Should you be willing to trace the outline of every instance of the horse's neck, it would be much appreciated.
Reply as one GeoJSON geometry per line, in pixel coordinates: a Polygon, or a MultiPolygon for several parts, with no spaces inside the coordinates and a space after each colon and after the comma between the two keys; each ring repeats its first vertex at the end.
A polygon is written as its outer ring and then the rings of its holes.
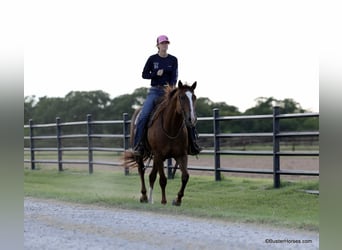
{"type": "Polygon", "coordinates": [[[179,129],[183,122],[183,118],[182,114],[177,112],[176,107],[177,109],[177,99],[173,99],[166,107],[162,115],[163,117],[163,127],[165,130],[170,132],[175,131],[179,129]]]}

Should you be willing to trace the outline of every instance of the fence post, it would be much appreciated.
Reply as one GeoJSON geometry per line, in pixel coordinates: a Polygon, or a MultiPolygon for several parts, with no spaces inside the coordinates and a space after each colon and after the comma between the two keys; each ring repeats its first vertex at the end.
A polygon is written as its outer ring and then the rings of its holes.
{"type": "Polygon", "coordinates": [[[274,188],[279,188],[280,186],[280,175],[278,172],[280,169],[280,157],[278,153],[279,153],[280,147],[279,143],[280,141],[278,136],[277,136],[280,130],[279,118],[277,117],[280,113],[280,110],[278,106],[274,106],[273,109],[273,174],[274,188]]]}
{"type": "Polygon", "coordinates": [[[62,160],[62,153],[61,146],[62,148],[61,140],[60,135],[61,137],[61,133],[60,118],[58,117],[56,117],[56,129],[57,141],[57,145],[58,161],[58,169],[59,171],[63,171],[62,160]]]}
{"type": "Polygon", "coordinates": [[[92,134],[92,123],[91,125],[92,120],[92,116],[91,114],[87,114],[87,134],[88,152],[88,162],[89,174],[92,174],[93,172],[93,151],[92,134]]]}
{"type": "Polygon", "coordinates": [[[29,123],[30,131],[29,129],[30,135],[30,150],[31,166],[31,170],[34,170],[35,168],[35,156],[34,151],[35,153],[34,146],[34,142],[33,135],[34,137],[33,128],[33,120],[31,119],[29,119],[29,123]]]}
{"type": "Polygon", "coordinates": [[[219,110],[220,109],[217,108],[213,109],[213,121],[214,139],[214,158],[215,176],[215,181],[220,181],[221,179],[220,164],[220,152],[219,154],[220,148],[220,140],[218,136],[217,136],[220,132],[219,122],[217,118],[219,117],[219,110]]]}
{"type": "MultiPolygon", "coordinates": [[[[128,119],[128,115],[129,114],[125,113],[123,115],[123,144],[124,150],[125,152],[128,148],[129,141],[128,140],[129,132],[128,119]]],[[[124,173],[126,176],[129,175],[129,167],[126,167],[125,165],[124,172],[124,173]]]]}

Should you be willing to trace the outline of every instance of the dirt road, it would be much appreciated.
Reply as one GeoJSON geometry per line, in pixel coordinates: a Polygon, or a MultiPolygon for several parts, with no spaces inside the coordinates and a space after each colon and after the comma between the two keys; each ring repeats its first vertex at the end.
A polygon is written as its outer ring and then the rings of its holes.
{"type": "Polygon", "coordinates": [[[162,214],[102,207],[31,198],[24,198],[24,249],[100,249],[143,249],[242,249],[319,249],[318,233],[286,229],[275,228],[258,225],[225,222],[214,220],[187,217],[178,215],[162,214]]]}

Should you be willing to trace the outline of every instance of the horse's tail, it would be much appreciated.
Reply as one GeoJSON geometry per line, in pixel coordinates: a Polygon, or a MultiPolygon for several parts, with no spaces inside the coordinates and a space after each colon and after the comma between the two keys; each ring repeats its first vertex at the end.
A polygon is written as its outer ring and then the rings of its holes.
{"type": "Polygon", "coordinates": [[[144,163],[145,161],[149,159],[149,162],[152,158],[152,154],[149,152],[144,152],[144,155],[141,157],[136,157],[133,153],[133,151],[127,150],[123,153],[123,164],[125,168],[134,168],[136,167],[145,168],[144,163]]]}
{"type": "Polygon", "coordinates": [[[123,157],[124,167],[127,168],[133,168],[138,166],[138,163],[137,165],[136,159],[132,151],[126,150],[125,152],[124,150],[123,157]]]}

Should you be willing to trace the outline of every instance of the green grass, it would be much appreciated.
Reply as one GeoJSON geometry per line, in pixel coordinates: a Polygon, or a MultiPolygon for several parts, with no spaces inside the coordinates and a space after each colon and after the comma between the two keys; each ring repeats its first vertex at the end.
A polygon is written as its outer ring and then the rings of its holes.
{"type": "Polygon", "coordinates": [[[170,205],[180,187],[180,178],[177,173],[175,180],[168,180],[166,192],[168,204],[164,206],[160,204],[161,195],[158,178],[155,184],[154,198],[155,204],[140,204],[140,180],[138,174],[133,172],[128,176],[124,176],[123,171],[96,170],[91,176],[85,170],[66,170],[60,173],[55,169],[41,169],[32,171],[24,168],[24,190],[25,196],[54,199],[80,203],[102,205],[112,207],[168,213],[220,219],[229,221],[257,223],[285,227],[318,231],[318,196],[301,191],[307,189],[318,189],[318,181],[283,182],[281,189],[273,189],[271,179],[251,179],[225,176],[221,182],[215,182],[212,176],[190,176],[181,208],[170,205]]]}

